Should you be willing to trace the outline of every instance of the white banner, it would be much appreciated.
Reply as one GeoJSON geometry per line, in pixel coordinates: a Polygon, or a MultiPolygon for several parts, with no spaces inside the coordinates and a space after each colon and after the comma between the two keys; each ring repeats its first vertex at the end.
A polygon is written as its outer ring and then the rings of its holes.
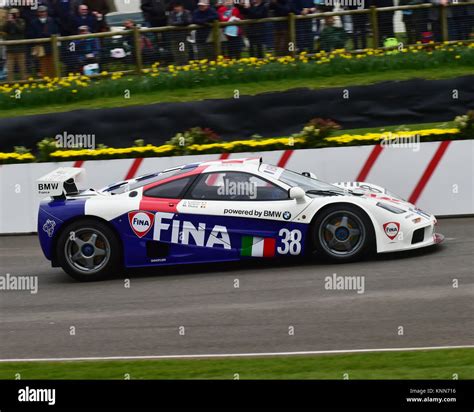
{"type": "Polygon", "coordinates": [[[59,167],[82,166],[86,171],[86,184],[81,188],[100,188],[112,183],[143,174],[162,170],[177,165],[224,158],[236,158],[262,156],[265,163],[274,164],[300,172],[306,171],[315,173],[319,179],[332,183],[358,180],[373,183],[384,187],[406,199],[412,201],[419,207],[440,216],[449,215],[474,214],[474,141],[420,143],[418,150],[396,147],[368,146],[315,149],[277,151],[258,153],[239,153],[228,155],[200,155],[158,158],[105,160],[79,162],[39,163],[0,166],[0,234],[36,232],[37,213],[39,200],[34,190],[37,179],[59,167]]]}

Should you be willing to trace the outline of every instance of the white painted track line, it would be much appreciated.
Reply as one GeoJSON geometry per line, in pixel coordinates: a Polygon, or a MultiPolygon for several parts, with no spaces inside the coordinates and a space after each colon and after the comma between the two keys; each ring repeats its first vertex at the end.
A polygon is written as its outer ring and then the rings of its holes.
{"type": "Polygon", "coordinates": [[[460,346],[448,346],[426,347],[396,348],[360,349],[313,351],[281,352],[257,353],[221,354],[206,354],[184,355],[160,355],[138,356],[121,356],[99,357],[82,357],[60,358],[44,358],[22,359],[0,359],[0,362],[49,362],[72,361],[91,361],[124,360],[142,360],[165,359],[182,359],[205,358],[224,358],[247,357],[260,357],[283,356],[313,355],[336,354],[342,354],[380,352],[415,351],[437,350],[444,349],[467,349],[474,348],[474,345],[462,345],[460,346]]]}

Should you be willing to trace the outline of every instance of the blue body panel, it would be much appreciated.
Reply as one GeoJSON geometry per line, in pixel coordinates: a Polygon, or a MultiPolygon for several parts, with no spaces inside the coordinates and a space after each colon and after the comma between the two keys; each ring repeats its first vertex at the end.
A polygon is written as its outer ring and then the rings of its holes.
{"type": "Polygon", "coordinates": [[[184,263],[196,263],[233,261],[249,258],[241,256],[242,236],[250,236],[275,239],[275,256],[281,255],[277,249],[282,247],[282,239],[279,235],[280,229],[299,230],[302,236],[300,241],[301,247],[300,255],[305,254],[305,244],[307,232],[309,225],[305,224],[282,221],[260,220],[241,217],[229,217],[189,214],[181,214],[175,213],[172,219],[166,220],[170,225],[170,230],[162,232],[161,242],[169,245],[169,255],[162,258],[151,258],[147,256],[146,242],[153,240],[154,224],[146,235],[140,238],[132,231],[127,215],[123,215],[111,221],[121,235],[124,248],[124,262],[126,267],[134,267],[168,265],[184,263]],[[223,226],[227,229],[230,241],[229,249],[220,244],[216,244],[212,247],[198,246],[191,236],[187,244],[171,242],[171,225],[172,221],[179,221],[181,228],[184,221],[190,222],[193,226],[197,227],[201,224],[206,224],[205,239],[209,239],[211,232],[216,225],[223,226]]]}
{"type": "Polygon", "coordinates": [[[48,260],[51,260],[52,256],[52,247],[53,241],[63,224],[67,221],[78,216],[83,216],[85,213],[85,205],[86,199],[82,198],[77,199],[59,200],[54,200],[42,201],[40,204],[38,218],[38,234],[42,250],[48,260]]]}
{"type": "MultiPolygon", "coordinates": [[[[193,214],[183,214],[175,213],[166,221],[170,229],[161,231],[160,243],[169,245],[168,255],[164,257],[148,257],[147,252],[147,242],[154,240],[154,221],[148,233],[141,238],[135,234],[129,222],[128,212],[110,221],[122,238],[124,262],[125,267],[139,267],[169,265],[185,263],[199,263],[233,261],[244,259],[254,259],[254,257],[241,256],[242,239],[244,235],[275,240],[274,255],[279,256],[304,255],[308,228],[307,224],[240,217],[229,217],[193,214]],[[181,230],[184,221],[188,222],[194,226],[205,225],[205,245],[197,245],[194,238],[190,235],[187,244],[183,244],[181,238],[172,242],[172,223],[178,220],[181,230]],[[302,237],[299,239],[300,249],[297,254],[278,253],[285,248],[284,239],[280,233],[281,229],[288,232],[299,231],[302,237]],[[209,247],[207,242],[211,236],[211,232],[216,225],[226,228],[229,239],[228,247],[224,247],[222,240],[209,247]]],[[[41,247],[47,259],[52,260],[52,249],[53,241],[59,232],[64,223],[79,216],[85,216],[85,205],[87,198],[75,198],[64,201],[44,201],[40,204],[38,220],[38,231],[41,247]]],[[[156,211],[148,211],[154,215],[156,211]]]]}

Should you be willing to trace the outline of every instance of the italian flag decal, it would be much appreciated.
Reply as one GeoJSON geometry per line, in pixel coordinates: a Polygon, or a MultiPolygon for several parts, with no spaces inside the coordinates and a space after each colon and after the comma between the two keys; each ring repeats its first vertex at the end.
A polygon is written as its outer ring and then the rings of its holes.
{"type": "Polygon", "coordinates": [[[263,257],[271,257],[275,256],[275,249],[276,243],[275,239],[271,238],[267,238],[248,236],[242,236],[241,253],[242,256],[263,257]]]}

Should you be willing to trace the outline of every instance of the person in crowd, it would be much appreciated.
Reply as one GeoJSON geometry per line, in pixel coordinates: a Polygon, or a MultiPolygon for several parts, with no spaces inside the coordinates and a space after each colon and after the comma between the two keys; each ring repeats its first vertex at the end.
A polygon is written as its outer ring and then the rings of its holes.
{"type": "MultiPolygon", "coordinates": [[[[186,37],[187,39],[188,32],[184,30],[180,31],[175,31],[170,33],[171,37],[171,46],[174,62],[178,65],[187,65],[189,54],[186,37]]],[[[190,11],[185,9],[181,1],[179,0],[174,2],[172,11],[168,14],[168,26],[184,27],[192,23],[192,16],[190,11]]]]}
{"type": "MultiPolygon", "coordinates": [[[[465,6],[458,6],[452,8],[452,13],[451,20],[448,19],[448,25],[450,33],[450,40],[469,40],[474,26],[474,0],[468,0],[472,4],[465,6]]],[[[455,0],[451,0],[450,3],[455,3],[455,0]]]]}
{"type": "Polygon", "coordinates": [[[212,45],[212,36],[210,23],[219,19],[219,15],[215,9],[210,7],[209,0],[199,0],[197,9],[192,13],[192,19],[194,24],[202,25],[205,26],[196,30],[197,59],[202,59],[211,58],[213,54],[212,45]]]}
{"type": "MultiPolygon", "coordinates": [[[[18,69],[21,81],[26,79],[26,69],[25,46],[21,45],[13,45],[11,46],[7,46],[6,50],[7,72],[7,80],[10,82],[14,81],[15,75],[15,69],[18,69]]],[[[20,10],[16,8],[12,8],[8,13],[7,20],[3,27],[2,31],[5,33],[4,40],[21,40],[25,39],[26,31],[26,25],[25,20],[20,17],[20,10]]]]}
{"type": "MultiPolygon", "coordinates": [[[[352,21],[352,35],[353,47],[355,50],[367,48],[367,27],[369,19],[367,14],[355,14],[351,15],[352,21]]],[[[355,10],[366,9],[370,6],[367,1],[362,1],[361,6],[354,4],[348,6],[348,10],[355,10]]]]}
{"type": "MultiPolygon", "coordinates": [[[[422,40],[422,33],[427,30],[427,17],[426,10],[419,10],[416,9],[412,10],[402,10],[402,17],[405,27],[407,39],[408,44],[414,44],[417,42],[422,40]]],[[[399,0],[399,5],[404,6],[409,6],[416,5],[424,3],[424,0],[399,0]]]]}
{"type": "Polygon", "coordinates": [[[161,27],[166,26],[167,22],[167,18],[166,13],[167,9],[167,5],[164,0],[141,0],[141,11],[142,9],[144,19],[149,27],[161,27]]]}
{"type": "MultiPolygon", "coordinates": [[[[55,34],[59,34],[58,28],[53,18],[48,15],[48,8],[45,6],[39,6],[37,12],[37,17],[31,22],[31,38],[49,38],[55,34]]],[[[32,55],[38,59],[39,63],[40,74],[43,78],[47,76],[51,78],[54,77],[54,66],[51,47],[50,43],[35,45],[32,49],[32,55]]]]}
{"type": "MultiPolygon", "coordinates": [[[[264,54],[263,51],[263,47],[265,39],[265,28],[263,23],[258,24],[250,24],[246,26],[247,35],[249,42],[249,52],[252,57],[263,58],[264,54]]],[[[252,0],[245,3],[242,12],[246,19],[262,19],[268,17],[268,5],[262,0],[252,0]]]]}
{"type": "Polygon", "coordinates": [[[82,0],[50,0],[50,16],[54,18],[59,29],[61,36],[67,36],[77,34],[77,28],[75,24],[74,18],[75,14],[79,7],[82,3],[82,0]]]}
{"type": "Polygon", "coordinates": [[[74,18],[74,22],[77,33],[79,32],[79,27],[86,26],[89,28],[89,33],[93,33],[97,32],[98,28],[99,28],[98,17],[99,16],[97,12],[90,12],[87,5],[82,4],[78,8],[78,13],[74,18]]]}
{"type": "MultiPolygon", "coordinates": [[[[447,6],[448,4],[456,2],[458,0],[432,0],[430,1],[435,7],[429,9],[429,20],[434,35],[434,39],[437,43],[443,41],[442,34],[441,20],[441,16],[440,7],[447,6]]],[[[459,23],[457,19],[459,11],[457,11],[458,7],[448,7],[446,11],[448,22],[448,40],[458,40],[458,35],[459,23]]]]}
{"type": "MultiPolygon", "coordinates": [[[[77,59],[77,64],[76,71],[81,73],[83,67],[89,64],[95,63],[99,63],[100,55],[100,44],[99,39],[91,37],[86,39],[76,40],[75,43],[75,47],[77,59]]],[[[90,34],[90,30],[88,26],[81,26],[78,30],[80,35],[90,34]]]]}
{"type": "Polygon", "coordinates": [[[82,0],[82,4],[86,5],[89,9],[95,16],[97,20],[97,32],[104,32],[109,30],[106,20],[106,16],[110,11],[109,2],[106,0],[82,0]]]}
{"type": "MultiPolygon", "coordinates": [[[[225,47],[225,55],[235,59],[239,59],[241,54],[242,44],[242,28],[239,26],[231,26],[233,25],[224,27],[224,33],[226,38],[225,47]]],[[[232,22],[241,20],[242,16],[239,9],[234,6],[234,0],[224,0],[223,5],[218,8],[219,20],[223,22],[232,22]]]]}
{"type": "MultiPolygon", "coordinates": [[[[313,24],[312,19],[304,19],[296,21],[296,29],[297,43],[299,51],[305,51],[311,53],[314,48],[314,43],[313,24]]],[[[296,14],[305,16],[316,12],[316,9],[314,5],[314,0],[295,0],[295,9],[296,14]]]]}
{"type": "MultiPolygon", "coordinates": [[[[280,56],[287,55],[289,52],[290,45],[289,44],[289,39],[288,24],[286,20],[281,22],[276,22],[274,28],[275,26],[275,53],[280,56]]],[[[292,0],[270,0],[270,4],[269,8],[272,10],[275,17],[287,17],[290,13],[295,12],[295,9],[292,0]]]]}
{"type": "MultiPolygon", "coordinates": [[[[155,54],[155,49],[153,44],[149,37],[144,34],[140,34],[140,47],[142,55],[143,62],[147,64],[152,64],[156,59],[155,54]]],[[[132,30],[137,27],[136,23],[132,20],[128,20],[124,21],[123,25],[126,30],[132,30]]],[[[124,51],[131,50],[134,54],[133,45],[129,44],[128,40],[125,40],[123,46],[124,51]]]]}
{"type": "MultiPolygon", "coordinates": [[[[394,11],[385,11],[378,13],[378,27],[379,37],[378,42],[380,47],[384,46],[384,41],[388,38],[394,38],[394,11]]],[[[372,4],[378,8],[389,7],[395,6],[393,0],[373,0],[372,4]]]]}
{"type": "Polygon", "coordinates": [[[332,51],[336,49],[344,49],[348,38],[348,36],[343,27],[336,27],[335,24],[334,17],[326,17],[325,20],[325,24],[320,36],[320,49],[328,52],[332,51]]]}

